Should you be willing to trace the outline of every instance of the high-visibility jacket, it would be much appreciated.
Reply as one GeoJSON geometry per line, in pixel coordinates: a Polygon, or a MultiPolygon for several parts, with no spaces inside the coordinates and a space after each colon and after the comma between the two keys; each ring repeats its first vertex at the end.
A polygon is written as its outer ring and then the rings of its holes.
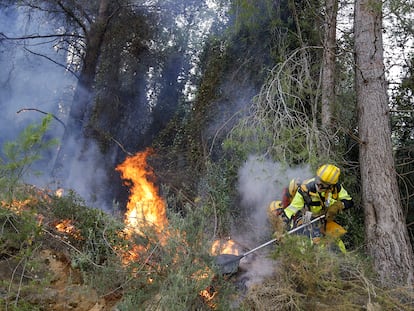
{"type": "Polygon", "coordinates": [[[310,179],[306,180],[301,184],[291,202],[284,210],[285,215],[290,219],[305,207],[312,212],[313,216],[316,217],[326,212],[327,207],[338,200],[344,203],[344,209],[349,208],[353,206],[353,202],[352,198],[341,184],[332,185],[329,189],[325,189],[320,192],[318,191],[315,177],[310,179]]]}

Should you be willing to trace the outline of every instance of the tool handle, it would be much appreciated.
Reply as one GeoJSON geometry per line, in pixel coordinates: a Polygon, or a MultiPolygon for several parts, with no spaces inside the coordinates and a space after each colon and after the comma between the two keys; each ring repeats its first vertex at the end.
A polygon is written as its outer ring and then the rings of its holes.
{"type": "MultiPolygon", "coordinates": [[[[291,230],[284,234],[285,235],[291,234],[307,226],[324,218],[325,218],[325,215],[318,216],[320,217],[315,218],[309,222],[303,224],[291,230]]],[[[275,238],[247,252],[240,256],[242,257],[239,258],[242,258],[264,247],[277,241],[279,239],[275,238]]]]}

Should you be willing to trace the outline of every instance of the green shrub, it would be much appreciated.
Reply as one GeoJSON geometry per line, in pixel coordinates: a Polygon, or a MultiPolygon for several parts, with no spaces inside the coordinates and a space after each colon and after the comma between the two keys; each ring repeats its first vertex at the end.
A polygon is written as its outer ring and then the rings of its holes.
{"type": "Polygon", "coordinates": [[[0,257],[6,257],[12,256],[21,251],[21,250],[28,251],[33,243],[40,234],[40,226],[36,223],[36,219],[31,211],[22,211],[17,214],[7,208],[1,207],[0,210],[0,257]]]}
{"type": "MultiPolygon", "coordinates": [[[[52,115],[47,115],[40,124],[32,124],[30,125],[22,131],[16,141],[10,142],[6,142],[3,146],[3,154],[0,158],[0,195],[7,200],[12,200],[14,190],[18,183],[22,181],[22,177],[29,173],[33,163],[41,158],[41,153],[58,143],[55,139],[46,139],[46,133],[52,119],[52,115]]],[[[31,172],[35,174],[39,172],[31,172]]]]}
{"type": "MultiPolygon", "coordinates": [[[[165,239],[163,243],[150,238],[146,253],[147,265],[137,261],[134,271],[139,271],[139,276],[130,281],[129,287],[118,306],[119,310],[123,311],[136,310],[137,306],[142,306],[142,310],[167,310],[171,311],[192,310],[211,310],[211,305],[215,305],[216,310],[228,310],[230,293],[235,292],[232,284],[227,282],[220,276],[216,274],[213,268],[213,258],[209,255],[211,235],[207,234],[206,228],[210,224],[201,207],[187,204],[185,208],[185,217],[180,213],[171,212],[174,208],[169,208],[169,226],[163,231],[165,239]],[[201,294],[204,290],[214,289],[220,289],[217,296],[208,302],[201,294]]],[[[147,236],[151,237],[150,228],[143,228],[147,236]]]]}

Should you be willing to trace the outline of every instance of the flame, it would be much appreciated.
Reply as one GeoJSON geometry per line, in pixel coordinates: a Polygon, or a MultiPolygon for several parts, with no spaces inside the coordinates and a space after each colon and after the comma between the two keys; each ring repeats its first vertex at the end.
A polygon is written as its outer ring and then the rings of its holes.
{"type": "Polygon", "coordinates": [[[27,199],[23,201],[15,200],[11,201],[13,202],[0,201],[0,205],[3,207],[15,212],[16,214],[20,214],[21,212],[25,210],[29,210],[29,206],[31,202],[32,204],[32,199],[27,199]]]}
{"type": "MultiPolygon", "coordinates": [[[[147,157],[153,152],[148,147],[145,151],[137,153],[133,156],[127,157],[123,163],[119,164],[116,168],[120,173],[125,185],[130,188],[130,196],[126,207],[127,209],[124,216],[124,221],[127,227],[122,231],[126,238],[130,237],[132,233],[143,234],[143,226],[152,226],[158,236],[160,242],[164,244],[166,235],[164,230],[168,223],[166,216],[166,205],[164,201],[158,194],[158,188],[154,185],[155,175],[151,167],[147,163],[147,157]]],[[[140,258],[140,254],[147,248],[143,245],[133,245],[132,248],[122,255],[122,259],[124,264],[136,261],[140,258]]]]}
{"type": "Polygon", "coordinates": [[[207,305],[211,308],[215,310],[217,306],[215,300],[214,300],[216,296],[218,293],[219,292],[215,290],[214,286],[211,285],[205,289],[199,292],[199,294],[207,305]]]}
{"type": "Polygon", "coordinates": [[[127,157],[125,161],[117,166],[116,170],[120,172],[125,184],[129,187],[131,192],[127,206],[127,211],[125,214],[125,224],[137,232],[141,233],[140,227],[144,225],[153,225],[156,231],[160,234],[167,224],[165,203],[163,199],[158,196],[158,189],[151,180],[155,179],[153,170],[146,164],[146,159],[152,152],[151,148],[144,151],[138,153],[133,156],[127,157]]]}
{"type": "MultiPolygon", "coordinates": [[[[227,239],[219,239],[214,241],[211,246],[210,253],[214,256],[222,254],[228,254],[239,255],[241,252],[241,246],[236,242],[229,238],[227,239]]],[[[217,307],[217,297],[216,297],[219,293],[219,288],[214,285],[214,279],[213,277],[212,284],[203,290],[198,293],[205,303],[214,311],[217,307]]],[[[206,273],[199,278],[207,277],[206,273]]]]}
{"type": "Polygon", "coordinates": [[[224,254],[228,254],[239,255],[240,253],[240,246],[233,240],[230,239],[226,240],[218,240],[214,241],[211,247],[211,254],[215,255],[224,254]]]}
{"type": "MultiPolygon", "coordinates": [[[[125,215],[125,225],[136,233],[140,234],[143,226],[148,225],[153,225],[158,235],[161,242],[165,241],[165,236],[171,236],[171,232],[166,234],[166,227],[168,223],[166,216],[166,205],[163,199],[159,197],[157,188],[152,181],[155,180],[154,172],[147,164],[146,159],[152,152],[151,148],[129,157],[121,164],[116,167],[116,170],[120,172],[125,185],[130,188],[130,194],[125,215]]],[[[207,305],[215,310],[215,299],[217,292],[213,286],[210,286],[198,293],[207,305]]],[[[140,245],[134,245],[123,257],[124,264],[139,259],[139,255],[144,247],[140,245]]],[[[208,269],[204,271],[199,271],[192,276],[196,279],[201,279],[208,278],[211,273],[208,269]]],[[[185,234],[185,232],[177,232],[173,233],[178,237],[185,234]]],[[[152,284],[153,280],[149,277],[147,281],[152,284]]],[[[128,231],[123,232],[128,236],[128,231]]]]}
{"type": "Polygon", "coordinates": [[[79,229],[77,229],[70,219],[65,219],[55,225],[55,227],[59,232],[66,233],[71,235],[75,238],[79,240],[83,239],[82,237],[79,229]]]}

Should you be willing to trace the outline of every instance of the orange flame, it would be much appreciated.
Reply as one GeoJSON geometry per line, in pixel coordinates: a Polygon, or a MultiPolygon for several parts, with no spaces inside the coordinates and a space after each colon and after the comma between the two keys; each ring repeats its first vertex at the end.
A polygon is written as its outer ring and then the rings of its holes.
{"type": "Polygon", "coordinates": [[[224,254],[228,254],[239,255],[240,253],[240,246],[233,240],[229,239],[224,241],[222,240],[217,240],[213,242],[211,249],[211,253],[214,255],[224,254]]]}
{"type": "MultiPolygon", "coordinates": [[[[125,214],[125,224],[137,233],[141,233],[142,226],[147,225],[153,225],[156,231],[160,236],[161,241],[165,236],[165,228],[168,223],[166,216],[166,206],[164,200],[159,197],[157,188],[152,181],[155,179],[154,172],[146,163],[147,158],[151,153],[152,149],[148,149],[135,155],[127,158],[124,162],[116,167],[116,170],[120,172],[125,185],[129,187],[131,192],[127,206],[127,210],[125,214]]],[[[211,286],[199,292],[199,294],[208,305],[214,309],[215,305],[214,299],[217,293],[212,286],[211,286]]],[[[123,260],[125,264],[139,258],[139,254],[142,246],[136,245],[124,256],[123,260]]],[[[199,278],[206,278],[210,275],[205,271],[199,271],[192,277],[199,278]]],[[[147,282],[151,283],[153,279],[149,278],[147,282]]],[[[178,231],[176,235],[181,235],[178,231]]]]}
{"type": "Polygon", "coordinates": [[[55,225],[55,227],[59,232],[66,233],[71,235],[77,239],[82,239],[82,237],[79,229],[77,229],[70,219],[65,219],[55,225]]]}
{"type": "Polygon", "coordinates": [[[117,166],[116,170],[120,172],[125,184],[129,187],[131,192],[127,206],[127,211],[125,214],[125,224],[140,234],[140,227],[144,225],[153,225],[157,232],[161,232],[167,224],[165,201],[158,196],[158,189],[150,179],[154,179],[154,172],[146,163],[147,157],[152,153],[151,148],[144,151],[140,152],[133,156],[127,157],[125,161],[117,166]]]}

